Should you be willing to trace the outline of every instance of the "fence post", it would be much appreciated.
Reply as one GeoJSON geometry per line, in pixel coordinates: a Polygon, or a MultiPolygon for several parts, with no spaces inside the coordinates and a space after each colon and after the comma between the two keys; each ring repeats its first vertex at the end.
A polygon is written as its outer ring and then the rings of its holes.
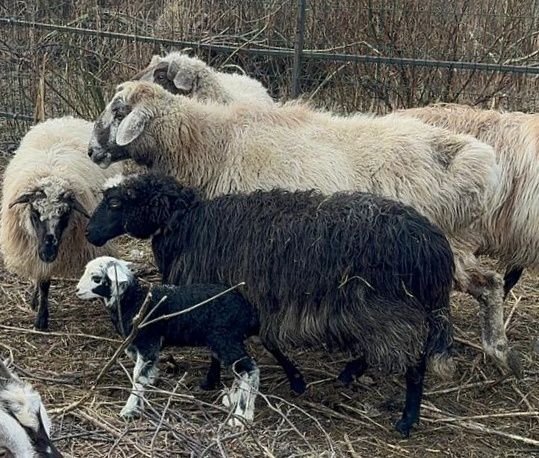
{"type": "Polygon", "coordinates": [[[300,85],[302,58],[304,43],[305,21],[306,4],[308,0],[298,0],[297,24],[296,29],[296,33],[294,45],[293,72],[292,77],[292,87],[291,94],[293,98],[299,97],[301,90],[300,85]]]}

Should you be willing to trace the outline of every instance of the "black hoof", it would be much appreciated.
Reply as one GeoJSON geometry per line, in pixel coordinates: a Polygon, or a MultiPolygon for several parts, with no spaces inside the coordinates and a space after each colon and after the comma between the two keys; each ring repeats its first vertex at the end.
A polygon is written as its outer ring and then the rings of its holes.
{"type": "Polygon", "coordinates": [[[344,370],[337,376],[337,381],[346,387],[350,386],[354,380],[353,376],[348,372],[344,370]]]}
{"type": "Polygon", "coordinates": [[[35,319],[34,326],[36,330],[44,331],[48,329],[48,318],[46,317],[39,317],[35,319]]]}
{"type": "Polygon", "coordinates": [[[395,424],[395,429],[405,438],[409,438],[411,430],[412,430],[412,424],[402,419],[395,424]]]}
{"type": "Polygon", "coordinates": [[[211,391],[216,389],[217,387],[217,383],[214,381],[209,381],[208,379],[204,379],[199,385],[202,390],[207,391],[211,391]]]}
{"type": "Polygon", "coordinates": [[[300,374],[296,375],[294,379],[290,381],[290,387],[293,392],[299,395],[303,394],[306,390],[306,386],[305,382],[300,374]]]}

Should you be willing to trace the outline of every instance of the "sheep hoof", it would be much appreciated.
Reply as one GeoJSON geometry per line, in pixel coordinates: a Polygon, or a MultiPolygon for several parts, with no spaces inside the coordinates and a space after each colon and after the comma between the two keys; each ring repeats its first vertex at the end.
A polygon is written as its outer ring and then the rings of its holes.
{"type": "Polygon", "coordinates": [[[38,316],[35,321],[34,324],[35,329],[40,331],[44,331],[48,329],[48,317],[42,317],[38,316]]]}
{"type": "Polygon", "coordinates": [[[293,392],[299,395],[303,394],[306,390],[306,386],[305,382],[301,376],[302,375],[297,375],[293,378],[295,379],[290,380],[290,387],[293,392]]]}
{"type": "Polygon", "coordinates": [[[245,426],[245,424],[239,419],[235,417],[231,417],[227,422],[227,425],[233,428],[238,429],[243,429],[245,426]]]}
{"type": "Polygon", "coordinates": [[[202,390],[207,391],[211,391],[216,389],[217,384],[215,381],[211,381],[206,378],[202,380],[199,385],[202,390]]]}
{"type": "Polygon", "coordinates": [[[510,370],[515,376],[518,380],[523,378],[523,372],[521,359],[520,355],[516,350],[510,349],[507,356],[507,365],[510,370]]]}
{"type": "Polygon", "coordinates": [[[346,387],[350,386],[353,381],[353,377],[348,371],[344,370],[337,376],[337,381],[346,387]]]}
{"type": "Polygon", "coordinates": [[[136,409],[131,408],[126,406],[127,407],[124,407],[120,413],[120,417],[124,418],[123,419],[128,421],[133,420],[139,417],[140,416],[140,412],[136,409]]]}
{"type": "Polygon", "coordinates": [[[412,424],[411,424],[407,421],[403,419],[400,419],[395,425],[395,429],[405,438],[409,438],[412,428],[412,424]]]}

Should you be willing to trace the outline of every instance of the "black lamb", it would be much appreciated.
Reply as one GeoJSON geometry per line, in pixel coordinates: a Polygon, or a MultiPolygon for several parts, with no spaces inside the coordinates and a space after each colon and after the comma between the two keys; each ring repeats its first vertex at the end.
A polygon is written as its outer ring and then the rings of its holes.
{"type": "MultiPolygon", "coordinates": [[[[224,286],[209,284],[194,284],[187,286],[160,285],[151,288],[151,296],[146,315],[148,324],[152,319],[157,321],[140,328],[126,352],[136,361],[133,377],[134,384],[132,393],[120,415],[130,419],[142,409],[144,388],[155,379],[157,362],[161,348],[169,346],[206,346],[212,351],[211,365],[205,380],[201,384],[202,389],[214,389],[220,381],[220,367],[222,362],[227,368],[233,366],[253,392],[258,389],[258,368],[246,351],[244,342],[248,337],[258,335],[259,323],[255,310],[236,290],[222,293],[228,289],[224,286]],[[220,294],[222,295],[195,309],[170,318],[163,317],[184,310],[220,294]],[[162,301],[158,308],[153,310],[162,301]]],[[[89,262],[77,286],[77,296],[82,299],[103,298],[116,331],[125,338],[130,334],[133,328],[133,319],[140,310],[151,287],[140,283],[124,260],[103,256],[89,262]]],[[[305,386],[302,376],[287,358],[276,348],[266,347],[283,366],[293,389],[298,392],[304,392],[305,386]]],[[[251,420],[254,411],[247,401],[237,403],[236,415],[251,420]]],[[[251,396],[254,403],[254,392],[251,396]]]]}
{"type": "Polygon", "coordinates": [[[228,284],[246,282],[245,297],[257,310],[261,326],[260,339],[281,348],[306,346],[346,351],[365,366],[406,373],[406,401],[402,417],[395,426],[406,437],[418,420],[425,371],[428,359],[436,360],[438,369],[448,367],[450,349],[453,339],[449,308],[449,297],[454,271],[453,253],[443,233],[413,208],[391,200],[365,193],[342,193],[326,196],[314,191],[258,191],[248,194],[235,194],[204,200],[192,189],[183,187],[170,177],[148,174],[126,177],[104,190],[104,197],[89,221],[86,235],[91,243],[98,245],[124,233],[140,238],[151,238],[154,255],[165,282],[173,284],[189,284],[197,282],[228,284]]]}

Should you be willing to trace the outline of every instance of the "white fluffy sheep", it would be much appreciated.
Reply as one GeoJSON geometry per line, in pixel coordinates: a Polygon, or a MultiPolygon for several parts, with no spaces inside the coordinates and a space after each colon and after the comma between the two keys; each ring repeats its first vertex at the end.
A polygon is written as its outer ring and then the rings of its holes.
{"type": "Polygon", "coordinates": [[[217,71],[198,58],[189,56],[180,52],[172,52],[163,57],[154,55],[148,67],[137,74],[132,78],[157,83],[173,94],[179,94],[193,96],[200,100],[209,100],[225,104],[235,102],[261,103],[266,105],[274,103],[264,86],[258,81],[248,76],[235,73],[230,74],[217,71]]]}
{"type": "Polygon", "coordinates": [[[445,127],[456,132],[470,134],[494,147],[501,170],[501,177],[499,184],[478,224],[477,253],[487,255],[499,261],[500,266],[506,269],[505,290],[506,295],[517,281],[524,268],[539,269],[539,115],[515,112],[511,113],[503,113],[493,110],[484,110],[456,104],[440,104],[428,107],[405,110],[399,114],[406,116],[413,116],[434,125],[445,127]]]}
{"type": "Polygon", "coordinates": [[[35,324],[37,329],[45,329],[48,324],[48,295],[51,277],[77,277],[88,261],[97,256],[110,253],[110,248],[98,249],[87,242],[84,235],[86,223],[86,213],[93,211],[99,201],[101,187],[108,178],[122,170],[118,164],[110,170],[103,170],[95,166],[87,156],[87,147],[93,125],[86,121],[70,117],[47,120],[35,126],[24,137],[4,173],[0,227],[0,248],[6,268],[10,271],[36,282],[31,306],[39,309],[35,324]]]}
{"type": "Polygon", "coordinates": [[[470,136],[454,134],[446,130],[429,126],[418,120],[391,115],[380,117],[361,115],[341,117],[314,110],[303,104],[293,103],[265,107],[236,104],[227,105],[206,103],[171,94],[156,85],[143,82],[130,82],[120,85],[114,97],[96,123],[90,144],[91,159],[103,166],[127,157],[156,170],[176,176],[182,184],[199,188],[209,197],[231,192],[280,187],[288,189],[318,189],[327,194],[342,190],[367,191],[397,199],[414,207],[443,229],[451,241],[456,255],[456,287],[474,296],[480,303],[484,346],[486,351],[517,371],[517,357],[509,348],[503,325],[503,281],[497,273],[483,270],[469,246],[470,226],[482,214],[487,196],[498,180],[499,171],[492,148],[470,136]]]}

